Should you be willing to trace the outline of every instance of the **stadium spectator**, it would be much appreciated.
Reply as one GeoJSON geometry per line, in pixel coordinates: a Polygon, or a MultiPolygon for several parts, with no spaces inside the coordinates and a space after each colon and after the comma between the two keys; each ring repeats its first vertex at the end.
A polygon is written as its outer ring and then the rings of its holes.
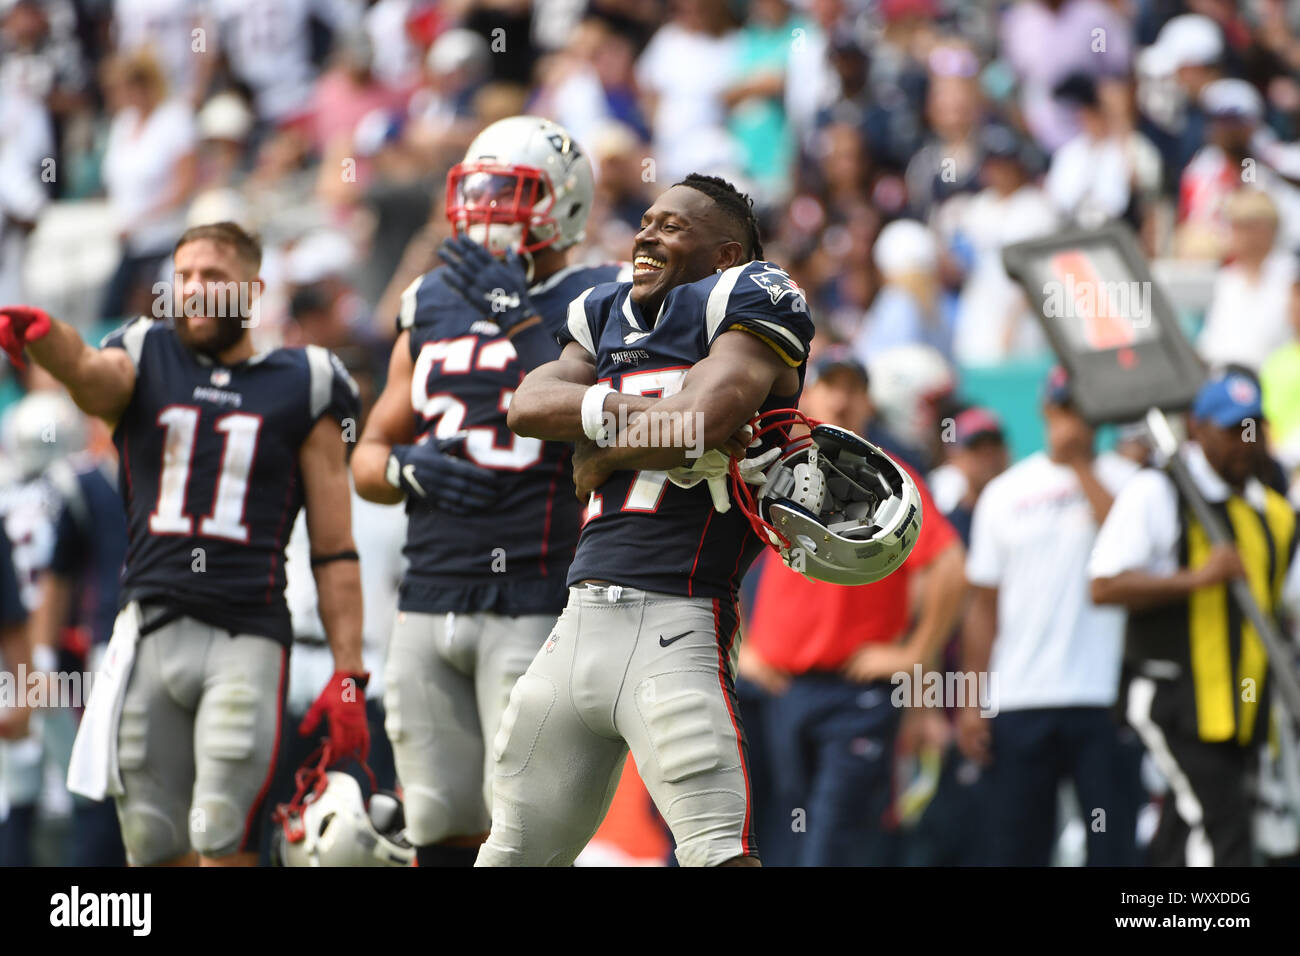
{"type": "Polygon", "coordinates": [[[1020,104],[1028,127],[1039,145],[1050,152],[1059,148],[1079,131],[1069,110],[1053,98],[1052,91],[1060,81],[1076,71],[1094,75],[1127,73],[1133,59],[1131,26],[1115,7],[1100,0],[1018,0],[1003,16],[999,50],[1017,74],[1020,84],[1020,104]]]}
{"type": "Polygon", "coordinates": [[[1272,450],[1291,476],[1293,483],[1300,477],[1300,279],[1291,288],[1288,303],[1288,315],[1292,332],[1292,339],[1272,352],[1260,370],[1264,416],[1270,425],[1269,434],[1272,450]]]}
{"type": "Polygon", "coordinates": [[[989,482],[975,507],[966,572],[973,594],[963,631],[965,671],[991,676],[992,716],[981,712],[988,703],[968,704],[958,712],[959,744],[967,757],[990,767],[989,824],[992,828],[994,861],[1000,865],[1047,866],[1057,835],[1058,787],[1071,781],[1088,827],[1088,865],[1136,865],[1136,815],[1140,801],[1136,754],[1123,746],[1112,712],[1118,686],[1124,616],[1118,609],[1095,606],[1088,594],[1087,564],[1097,530],[1111,509],[1113,497],[1137,469],[1133,464],[1110,453],[1094,454],[1095,433],[1073,406],[1069,383],[1059,366],[1048,379],[1043,406],[1048,448],[1026,458],[989,482]]]}
{"type": "Polygon", "coordinates": [[[443,32],[430,47],[424,61],[423,82],[411,96],[408,107],[415,141],[427,151],[435,168],[448,167],[461,155],[478,128],[474,120],[474,99],[487,77],[491,54],[486,40],[474,31],[453,27],[443,32]]]}
{"type": "MultiPolygon", "coordinates": [[[[874,584],[845,587],[809,580],[765,554],[746,641],[741,645],[741,673],[768,692],[760,706],[765,760],[773,768],[775,825],[757,834],[767,862],[779,865],[888,865],[895,851],[886,814],[892,803],[893,752],[902,713],[891,701],[894,674],[912,675],[914,665],[928,667],[959,613],[964,587],[961,566],[966,553],[951,526],[938,514],[921,477],[915,475],[926,519],[912,552],[897,572],[874,584]],[[909,595],[916,588],[917,620],[909,626],[909,595]],[[791,829],[799,809],[805,810],[807,831],[791,829]]],[[[832,353],[817,361],[800,406],[811,418],[847,428],[860,428],[870,409],[865,371],[846,353],[832,353]]]]}
{"type": "Polygon", "coordinates": [[[891,348],[908,345],[925,345],[935,349],[946,358],[951,359],[953,331],[938,278],[938,250],[934,236],[925,226],[914,220],[903,219],[892,222],[882,229],[874,244],[873,259],[884,281],[853,342],[855,352],[864,364],[869,364],[875,355],[891,348]]]}
{"type": "MultiPolygon", "coordinates": [[[[311,106],[312,126],[311,144],[316,152],[325,153],[340,142],[351,144],[360,120],[375,111],[396,111],[405,107],[405,101],[401,91],[385,86],[371,68],[375,55],[365,32],[352,32],[341,37],[330,66],[315,84],[311,106]]],[[[344,172],[340,164],[334,162],[335,169],[344,172]]]]}
{"type": "Polygon", "coordinates": [[[784,99],[793,37],[802,37],[807,31],[807,22],[793,12],[787,0],[754,0],[749,6],[749,17],[737,32],[733,82],[722,94],[722,99],[729,111],[728,128],[740,150],[740,169],[746,180],[754,184],[760,205],[769,205],[784,198],[788,191],[788,175],[796,151],[785,112],[784,99]]]}
{"type": "Polygon", "coordinates": [[[705,169],[726,176],[738,165],[737,151],[726,129],[726,110],[723,96],[732,79],[731,65],[737,54],[735,28],[725,0],[676,0],[670,5],[671,19],[655,33],[636,64],[636,78],[654,134],[653,147],[658,166],[656,182],[677,182],[695,169],[705,169]],[[701,69],[702,64],[713,65],[708,69],[701,69]]]}
{"type": "Polygon", "coordinates": [[[1268,653],[1229,595],[1228,583],[1245,577],[1265,614],[1300,613],[1300,563],[1294,562],[1296,515],[1286,499],[1254,478],[1264,446],[1255,433],[1263,424],[1259,389],[1249,377],[1236,371],[1214,375],[1199,389],[1190,412],[1189,431],[1194,440],[1183,447],[1183,459],[1196,486],[1230,536],[1230,543],[1214,544],[1171,478],[1161,470],[1146,469],[1122,490],[1098,536],[1088,567],[1093,600],[1127,608],[1123,709],[1169,786],[1148,855],[1152,865],[1243,866],[1252,863],[1252,796],[1247,785],[1269,722],[1268,653]]]}
{"type": "Polygon", "coordinates": [[[75,31],[75,13],[69,0],[17,0],[7,5],[0,19],[0,94],[9,93],[33,99],[49,110],[56,123],[60,124],[83,105],[87,77],[81,50],[75,31]]]}
{"type": "Polygon", "coordinates": [[[168,88],[198,108],[212,81],[217,61],[215,25],[208,14],[208,4],[196,4],[188,0],[113,0],[112,23],[116,55],[125,56],[146,51],[155,58],[164,72],[168,88]]]}
{"type": "Polygon", "coordinates": [[[1213,297],[1196,348],[1209,365],[1237,363],[1257,372],[1269,355],[1290,340],[1289,318],[1292,289],[1298,278],[1295,255],[1277,247],[1279,223],[1277,206],[1266,193],[1246,188],[1229,195],[1223,207],[1230,231],[1226,251],[1228,261],[1215,276],[1213,297]]]}
{"type": "Polygon", "coordinates": [[[19,93],[0,88],[0,170],[0,302],[24,301],[25,295],[23,270],[29,234],[49,200],[45,185],[49,164],[53,162],[53,137],[47,113],[39,103],[19,93]]]}
{"type": "Polygon", "coordinates": [[[1124,80],[1109,80],[1099,84],[1086,74],[1076,74],[1066,78],[1054,91],[1059,101],[1073,105],[1081,132],[1055,152],[1044,188],[1062,216],[1082,228],[1095,228],[1110,220],[1123,219],[1136,229],[1143,225],[1143,209],[1160,188],[1160,157],[1152,143],[1125,122],[1128,87],[1124,80]],[[1100,85],[1109,88],[1110,110],[1103,106],[1100,85]]]}
{"type": "Polygon", "coordinates": [[[1226,217],[1226,198],[1242,188],[1253,188],[1268,194],[1277,206],[1280,244],[1291,252],[1300,247],[1300,193],[1254,154],[1254,144],[1263,116],[1263,102],[1257,90],[1243,80],[1221,79],[1210,84],[1201,92],[1201,104],[1208,118],[1207,140],[1181,173],[1176,251],[1186,257],[1221,258],[1229,240],[1229,224],[1226,217]]]}
{"type": "Polygon", "coordinates": [[[318,72],[313,59],[313,20],[335,35],[355,31],[361,23],[359,5],[342,0],[213,0],[210,9],[220,35],[219,48],[230,76],[252,91],[254,108],[262,128],[255,138],[260,139],[265,130],[308,118],[312,101],[312,91],[318,72]]]}
{"type": "Polygon", "coordinates": [[[103,178],[122,244],[121,258],[105,294],[100,315],[109,319],[151,312],[147,304],[140,308],[141,299],[151,300],[149,293],[184,226],[184,213],[196,181],[197,166],[195,125],[192,109],[181,100],[168,98],[165,78],[150,53],[137,53],[109,65],[105,77],[115,109],[103,161],[103,178]]]}
{"type": "Polygon", "coordinates": [[[941,423],[940,437],[946,454],[945,462],[929,473],[927,480],[937,508],[953,526],[965,544],[969,547],[971,523],[976,502],[989,482],[1007,469],[1010,461],[1002,423],[995,413],[983,407],[969,407],[941,423]]]}
{"type": "Polygon", "coordinates": [[[1177,177],[1205,142],[1208,120],[1201,104],[1201,94],[1208,85],[1221,77],[1224,43],[1221,29],[1211,18],[1197,13],[1186,13],[1169,19],[1161,29],[1154,44],[1142,51],[1137,64],[1141,72],[1154,80],[1157,93],[1166,81],[1173,80],[1174,95],[1144,96],[1144,104],[1165,163],[1168,182],[1177,183],[1177,177]]]}
{"type": "Polygon", "coordinates": [[[929,82],[926,96],[925,119],[930,132],[924,144],[908,162],[905,175],[910,212],[922,221],[933,222],[939,206],[952,197],[964,193],[974,193],[978,188],[981,156],[980,132],[984,106],[978,80],[979,60],[969,48],[954,43],[935,48],[929,58],[929,82]]]}
{"type": "Polygon", "coordinates": [[[589,15],[581,21],[565,49],[551,59],[544,69],[531,108],[532,112],[552,118],[568,129],[578,142],[593,142],[599,130],[610,123],[620,123],[632,129],[637,137],[648,140],[651,134],[642,116],[635,89],[634,68],[637,50],[636,41],[627,26],[600,15],[589,15]]]}
{"type": "Polygon", "coordinates": [[[957,379],[952,367],[936,349],[921,345],[896,347],[883,351],[866,367],[870,377],[870,400],[871,416],[864,435],[916,470],[924,472],[938,465],[942,459],[937,425],[942,407],[952,399],[957,379]]]}
{"type": "Polygon", "coordinates": [[[1037,325],[1028,315],[1023,293],[1008,276],[1002,263],[1002,248],[1013,243],[1046,235],[1056,228],[1060,220],[1047,195],[1032,180],[1037,160],[1036,150],[1008,126],[991,123],[982,130],[980,178],[985,188],[961,206],[948,242],[969,265],[956,308],[955,332],[949,357],[968,365],[989,365],[1043,354],[1046,345],[1037,325]]]}

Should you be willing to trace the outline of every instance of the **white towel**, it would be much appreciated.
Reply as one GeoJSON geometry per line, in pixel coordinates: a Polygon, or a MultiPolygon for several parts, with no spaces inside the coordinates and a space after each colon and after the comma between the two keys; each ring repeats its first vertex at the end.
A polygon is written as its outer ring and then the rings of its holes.
{"type": "Polygon", "coordinates": [[[102,800],[107,795],[119,795],[123,793],[117,754],[117,733],[121,710],[132,669],[141,623],[139,604],[131,601],[119,614],[100,670],[96,673],[93,685],[73,747],[68,772],[68,790],[94,800],[102,800]]]}

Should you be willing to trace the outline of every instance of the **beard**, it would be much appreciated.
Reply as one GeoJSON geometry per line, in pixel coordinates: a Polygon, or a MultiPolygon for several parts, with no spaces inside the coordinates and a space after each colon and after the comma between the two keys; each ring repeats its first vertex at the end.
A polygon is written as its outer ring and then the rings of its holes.
{"type": "Polygon", "coordinates": [[[214,358],[239,343],[245,333],[242,320],[236,317],[223,317],[215,319],[210,328],[201,333],[196,333],[191,329],[189,316],[180,315],[175,318],[176,331],[183,344],[188,348],[214,358]]]}

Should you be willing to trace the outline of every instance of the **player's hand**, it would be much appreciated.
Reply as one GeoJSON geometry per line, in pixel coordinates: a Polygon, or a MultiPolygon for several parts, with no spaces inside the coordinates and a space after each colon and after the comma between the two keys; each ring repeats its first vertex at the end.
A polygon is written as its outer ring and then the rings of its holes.
{"type": "Polygon", "coordinates": [[[0,309],[0,349],[6,352],[12,364],[19,369],[27,367],[22,355],[25,345],[38,340],[49,332],[51,327],[51,320],[48,314],[40,309],[23,306],[7,306],[0,309]]]}
{"type": "Polygon", "coordinates": [[[496,500],[498,475],[495,471],[481,467],[450,453],[449,449],[463,441],[464,435],[443,439],[435,439],[413,445],[394,445],[389,457],[386,476],[390,484],[419,500],[455,514],[467,514],[486,509],[496,500]]]}
{"type": "Polygon", "coordinates": [[[739,675],[758,685],[771,694],[778,695],[785,693],[790,683],[789,673],[768,663],[747,642],[741,642],[737,664],[739,675]]]}
{"type": "Polygon", "coordinates": [[[865,682],[888,679],[899,672],[910,673],[920,659],[911,646],[911,642],[906,640],[898,643],[867,643],[852,654],[842,667],[842,671],[849,679],[860,682],[865,682]]]}
{"type": "Polygon", "coordinates": [[[1244,578],[1246,573],[1238,552],[1235,546],[1229,543],[1222,543],[1212,548],[1204,564],[1196,568],[1198,587],[1209,587],[1234,578],[1244,578]]]}
{"type": "Polygon", "coordinates": [[[585,504],[589,501],[590,495],[606,482],[612,473],[612,469],[608,465],[603,454],[603,449],[584,437],[575,442],[572,460],[575,495],[579,501],[585,504]]]}
{"type": "Polygon", "coordinates": [[[956,737],[958,749],[966,759],[981,766],[988,766],[992,760],[990,719],[981,715],[978,706],[967,706],[959,709],[956,715],[956,737]]]}
{"type": "Polygon", "coordinates": [[[445,282],[473,307],[507,334],[515,327],[538,314],[529,296],[525,268],[517,253],[509,251],[503,259],[494,255],[482,246],[466,237],[458,237],[444,241],[439,254],[447,266],[445,282]]]}
{"type": "Polygon", "coordinates": [[[352,756],[363,762],[368,758],[370,742],[365,705],[364,688],[370,676],[366,673],[358,674],[336,671],[306,715],[299,728],[300,736],[309,737],[315,734],[323,717],[328,717],[328,740],[335,763],[352,756]]]}

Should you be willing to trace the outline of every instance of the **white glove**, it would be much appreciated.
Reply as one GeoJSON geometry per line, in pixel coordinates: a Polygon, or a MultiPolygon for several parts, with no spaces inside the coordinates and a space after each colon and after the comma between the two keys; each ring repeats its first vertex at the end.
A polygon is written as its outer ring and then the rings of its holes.
{"type": "MultiPolygon", "coordinates": [[[[731,458],[715,448],[705,453],[691,467],[683,466],[667,471],[668,479],[680,487],[692,488],[702,480],[707,481],[715,510],[722,514],[728,512],[731,506],[727,485],[729,469],[731,458]]],[[[739,464],[740,477],[747,483],[761,487],[767,480],[765,470],[780,454],[780,448],[773,448],[758,457],[741,460],[739,464]]]]}

